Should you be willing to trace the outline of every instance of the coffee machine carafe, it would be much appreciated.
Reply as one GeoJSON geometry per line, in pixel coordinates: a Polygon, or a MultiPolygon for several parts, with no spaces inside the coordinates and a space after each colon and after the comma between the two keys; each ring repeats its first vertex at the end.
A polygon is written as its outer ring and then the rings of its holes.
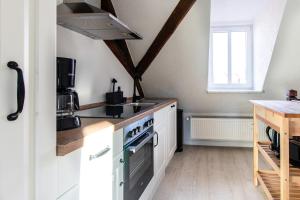
{"type": "Polygon", "coordinates": [[[75,81],[76,59],[63,58],[59,57],[57,59],[57,131],[61,131],[81,127],[81,122],[79,116],[74,115],[75,111],[79,110],[80,106],[79,105],[79,100],[77,92],[74,89],[75,85],[75,81]]]}

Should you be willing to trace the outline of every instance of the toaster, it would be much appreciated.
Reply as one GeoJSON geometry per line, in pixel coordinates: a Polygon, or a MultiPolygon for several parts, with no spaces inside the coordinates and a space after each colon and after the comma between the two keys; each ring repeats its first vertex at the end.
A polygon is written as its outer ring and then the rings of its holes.
{"type": "Polygon", "coordinates": [[[289,145],[290,164],[294,165],[292,166],[300,167],[300,142],[298,138],[296,139],[294,139],[294,138],[290,140],[289,145]]]}
{"type": "MultiPolygon", "coordinates": [[[[296,167],[300,167],[300,137],[293,137],[289,142],[289,150],[290,164],[296,167]]],[[[266,133],[271,143],[270,146],[270,148],[274,153],[277,158],[280,158],[280,134],[270,127],[267,127],[266,129],[266,133]]]]}

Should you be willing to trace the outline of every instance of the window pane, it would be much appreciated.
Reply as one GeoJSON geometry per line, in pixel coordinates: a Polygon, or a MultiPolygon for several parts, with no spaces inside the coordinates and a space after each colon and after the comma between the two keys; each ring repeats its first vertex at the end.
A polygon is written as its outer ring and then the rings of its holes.
{"type": "Polygon", "coordinates": [[[235,84],[246,84],[247,82],[247,33],[245,32],[232,32],[231,35],[231,75],[232,83],[235,84]]]}
{"type": "Polygon", "coordinates": [[[213,77],[213,83],[216,84],[227,84],[228,82],[228,33],[213,33],[212,37],[213,41],[212,63],[213,77]]]}

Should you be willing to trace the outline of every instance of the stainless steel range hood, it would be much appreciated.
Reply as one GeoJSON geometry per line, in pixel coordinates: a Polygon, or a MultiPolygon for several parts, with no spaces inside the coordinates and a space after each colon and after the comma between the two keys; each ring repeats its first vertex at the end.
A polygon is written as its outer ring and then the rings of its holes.
{"type": "Polygon", "coordinates": [[[132,31],[122,22],[110,13],[107,12],[101,9],[101,0],[63,0],[62,4],[58,5],[57,10],[57,24],[69,29],[87,36],[94,39],[108,40],[127,39],[143,39],[138,34],[132,31]]]}

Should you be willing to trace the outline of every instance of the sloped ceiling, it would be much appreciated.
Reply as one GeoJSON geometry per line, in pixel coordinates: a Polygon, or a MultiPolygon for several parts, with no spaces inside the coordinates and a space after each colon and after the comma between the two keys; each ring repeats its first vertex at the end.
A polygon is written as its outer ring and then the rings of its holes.
{"type": "Polygon", "coordinates": [[[254,21],[254,20],[258,14],[259,16],[264,10],[265,6],[268,6],[270,2],[271,4],[273,0],[211,0],[211,11],[213,14],[211,15],[211,19],[212,23],[216,23],[237,22],[235,21],[249,22],[254,21]]]}
{"type": "MultiPolygon", "coordinates": [[[[269,69],[265,83],[264,93],[224,93],[210,94],[206,92],[207,85],[208,63],[209,36],[210,22],[210,0],[198,0],[182,22],[174,34],[170,39],[144,75],[142,84],[147,97],[174,97],[179,99],[179,106],[187,112],[193,113],[212,114],[232,113],[241,114],[247,114],[251,113],[252,107],[248,100],[253,99],[284,99],[286,91],[292,88],[300,90],[300,61],[299,57],[300,47],[300,40],[299,36],[300,32],[300,13],[298,12],[300,8],[300,0],[289,0],[286,9],[269,69]]],[[[135,64],[140,60],[166,20],[178,2],[171,0],[164,1],[160,0],[115,0],[114,4],[118,8],[117,12],[121,19],[127,23],[132,28],[143,35],[144,40],[140,41],[132,41],[128,42],[135,64]]]]}

